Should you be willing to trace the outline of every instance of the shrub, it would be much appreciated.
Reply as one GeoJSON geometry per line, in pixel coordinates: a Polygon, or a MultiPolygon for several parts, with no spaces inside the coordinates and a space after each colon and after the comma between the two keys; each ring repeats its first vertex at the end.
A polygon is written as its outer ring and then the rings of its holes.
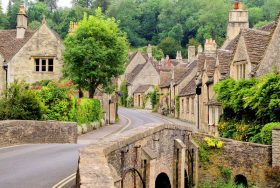
{"type": "Polygon", "coordinates": [[[221,166],[219,167],[221,175],[221,176],[224,181],[224,182],[229,183],[232,179],[232,170],[228,168],[221,166]]]}
{"type": "Polygon", "coordinates": [[[4,91],[0,100],[0,120],[14,119],[21,120],[39,120],[42,118],[44,111],[44,106],[41,102],[35,91],[29,89],[29,87],[26,83],[17,81],[13,83],[12,83],[6,91],[4,91]]]}
{"type": "Polygon", "coordinates": [[[205,137],[204,140],[205,141],[206,141],[208,147],[213,148],[217,148],[218,149],[222,148],[223,144],[224,143],[216,138],[205,137]]]}
{"type": "Polygon", "coordinates": [[[158,96],[160,96],[158,87],[154,86],[154,88],[153,92],[150,93],[150,98],[152,106],[153,112],[156,112],[158,110],[159,100],[160,97],[158,96]]]}
{"type": "Polygon", "coordinates": [[[75,95],[79,93],[78,92],[75,88],[75,87],[71,82],[61,83],[49,82],[45,85],[36,87],[38,95],[41,99],[41,100],[46,107],[47,117],[47,119],[51,120],[66,121],[75,121],[76,119],[74,113],[75,115],[75,106],[76,102],[75,95]]]}
{"type": "Polygon", "coordinates": [[[121,98],[120,102],[121,100],[121,105],[125,107],[127,107],[128,103],[127,105],[128,92],[127,87],[127,82],[125,81],[124,80],[121,84],[120,88],[121,92],[121,98]]]}
{"type": "Polygon", "coordinates": [[[272,143],[272,129],[276,127],[280,127],[280,122],[276,122],[274,123],[269,123],[264,126],[261,131],[260,136],[263,144],[266,144],[271,145],[272,143]]]}
{"type": "Polygon", "coordinates": [[[102,118],[103,114],[103,113],[100,100],[94,99],[90,99],[84,98],[79,100],[77,110],[76,116],[77,118],[77,122],[79,125],[82,124],[88,124],[94,122],[100,122],[102,118]]]}

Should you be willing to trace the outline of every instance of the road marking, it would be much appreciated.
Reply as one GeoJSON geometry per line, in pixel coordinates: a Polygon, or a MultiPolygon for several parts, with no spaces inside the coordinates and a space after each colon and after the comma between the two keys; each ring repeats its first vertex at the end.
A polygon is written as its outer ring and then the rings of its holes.
{"type": "Polygon", "coordinates": [[[74,173],[69,176],[65,178],[53,186],[52,188],[63,188],[63,186],[67,185],[67,184],[76,178],[76,173],[74,173]]]}
{"type": "Polygon", "coordinates": [[[16,145],[4,147],[1,147],[0,150],[5,149],[13,148],[16,147],[30,145],[28,144],[24,144],[20,145],[16,145]]]}
{"type": "Polygon", "coordinates": [[[119,134],[129,127],[131,124],[132,123],[130,119],[127,117],[123,115],[119,115],[125,118],[125,120],[126,118],[128,122],[127,125],[117,132],[113,134],[119,134]]]}

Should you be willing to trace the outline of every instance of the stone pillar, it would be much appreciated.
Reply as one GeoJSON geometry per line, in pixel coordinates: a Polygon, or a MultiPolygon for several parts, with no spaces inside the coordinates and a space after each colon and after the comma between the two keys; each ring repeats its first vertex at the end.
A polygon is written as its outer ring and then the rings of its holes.
{"type": "Polygon", "coordinates": [[[185,168],[185,160],[186,162],[185,158],[186,146],[180,139],[176,139],[175,142],[175,148],[179,149],[178,156],[179,154],[178,159],[179,159],[178,164],[178,188],[184,188],[185,172],[184,174],[185,168]]]}
{"type": "Polygon", "coordinates": [[[274,128],[272,131],[272,167],[279,166],[280,166],[280,128],[274,128]]]}
{"type": "Polygon", "coordinates": [[[154,159],[155,160],[151,160],[148,162],[147,169],[147,173],[145,181],[146,181],[146,188],[154,188],[155,186],[155,178],[156,180],[155,174],[155,170],[156,160],[154,159]]]}

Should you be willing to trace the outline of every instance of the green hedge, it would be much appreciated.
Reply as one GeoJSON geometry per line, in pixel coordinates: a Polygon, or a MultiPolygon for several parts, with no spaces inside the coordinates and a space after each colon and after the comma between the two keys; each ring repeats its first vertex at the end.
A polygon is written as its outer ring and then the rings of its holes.
{"type": "Polygon", "coordinates": [[[78,102],[77,113],[76,112],[77,122],[79,124],[87,124],[93,122],[98,122],[102,119],[103,113],[100,101],[96,99],[91,99],[83,98],[78,102]]]}
{"type": "Polygon", "coordinates": [[[50,81],[44,81],[33,84],[31,88],[28,84],[21,82],[16,82],[10,85],[8,89],[3,93],[0,99],[0,120],[14,119],[17,120],[46,120],[69,121],[73,121],[79,124],[88,124],[94,122],[100,122],[102,118],[103,114],[102,106],[100,101],[95,99],[89,99],[85,98],[77,99],[78,91],[71,82],[58,83],[50,81]]]}
{"type": "Polygon", "coordinates": [[[260,136],[262,140],[263,145],[264,144],[271,145],[272,143],[272,132],[273,128],[280,127],[280,122],[275,122],[273,123],[269,123],[264,126],[261,131],[260,136]]]}

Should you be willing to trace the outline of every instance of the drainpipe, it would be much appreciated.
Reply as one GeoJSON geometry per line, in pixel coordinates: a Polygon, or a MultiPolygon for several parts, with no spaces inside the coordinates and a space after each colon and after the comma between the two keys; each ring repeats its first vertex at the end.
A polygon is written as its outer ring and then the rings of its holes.
{"type": "Polygon", "coordinates": [[[8,64],[7,66],[6,61],[4,61],[3,69],[5,70],[6,78],[6,90],[8,87],[8,64]]]}

